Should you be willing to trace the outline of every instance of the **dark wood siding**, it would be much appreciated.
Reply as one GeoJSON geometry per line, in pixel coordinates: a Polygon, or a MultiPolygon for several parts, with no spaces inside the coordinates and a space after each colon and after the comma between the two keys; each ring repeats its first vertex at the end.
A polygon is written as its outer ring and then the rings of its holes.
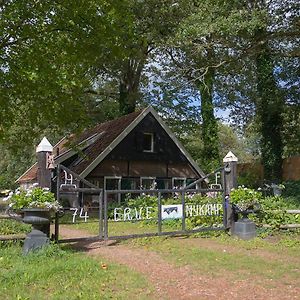
{"type": "Polygon", "coordinates": [[[95,169],[88,175],[93,178],[108,176],[132,177],[136,178],[143,177],[168,178],[176,177],[191,178],[198,178],[197,174],[184,155],[165,131],[153,116],[149,114],[135,127],[133,131],[129,133],[95,169]],[[149,133],[153,134],[154,146],[153,152],[147,152],[143,151],[143,137],[144,133],[149,133]]]}
{"type": "Polygon", "coordinates": [[[111,176],[120,176],[124,177],[128,176],[128,162],[123,160],[119,161],[113,160],[104,160],[88,175],[92,177],[111,176]]]}
{"type": "Polygon", "coordinates": [[[187,159],[181,152],[173,141],[164,130],[162,127],[151,114],[150,114],[145,117],[127,137],[108,155],[107,159],[113,160],[142,161],[158,161],[168,163],[175,163],[183,162],[188,163],[187,159]],[[142,147],[143,139],[143,133],[153,133],[154,139],[154,152],[144,152],[142,147]]]}

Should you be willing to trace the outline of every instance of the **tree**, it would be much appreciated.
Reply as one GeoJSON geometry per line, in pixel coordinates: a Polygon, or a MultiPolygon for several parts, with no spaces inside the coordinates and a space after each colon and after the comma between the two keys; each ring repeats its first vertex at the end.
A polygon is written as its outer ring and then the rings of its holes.
{"type": "MultiPolygon", "coordinates": [[[[35,127],[41,129],[51,126],[58,128],[67,128],[73,131],[89,124],[88,114],[91,110],[91,104],[94,103],[95,109],[92,116],[93,120],[98,120],[95,111],[105,102],[110,101],[114,107],[117,99],[121,115],[134,111],[137,102],[141,98],[140,87],[144,67],[150,52],[168,36],[183,16],[177,5],[184,5],[185,1],[166,0],[158,2],[153,0],[131,1],[82,0],[75,3],[68,1],[21,1],[11,0],[1,4],[0,11],[1,15],[0,28],[3,37],[0,42],[1,74],[1,99],[2,103],[0,137],[8,139],[10,126],[22,123],[24,139],[27,131],[27,137],[33,136],[35,127]]],[[[100,121],[104,114],[100,113],[100,121]]]]}
{"type": "MultiPolygon", "coordinates": [[[[247,138],[243,138],[238,135],[235,130],[228,125],[224,124],[220,121],[217,123],[218,127],[218,138],[219,142],[218,146],[219,148],[220,156],[223,157],[231,150],[238,158],[240,162],[248,162],[255,158],[248,145],[253,142],[247,138]]],[[[201,134],[202,126],[198,124],[194,124],[193,130],[190,130],[188,134],[179,136],[179,137],[189,152],[199,165],[207,172],[212,172],[212,165],[208,164],[206,158],[202,155],[204,146],[204,141],[198,138],[201,134]]]]}
{"type": "Polygon", "coordinates": [[[217,97],[216,81],[219,75],[219,68],[231,60],[228,49],[233,41],[225,34],[233,30],[242,30],[246,28],[245,24],[239,24],[241,16],[236,4],[231,12],[232,5],[223,1],[191,1],[190,4],[188,16],[180,25],[176,35],[171,42],[168,50],[173,64],[176,68],[178,73],[185,77],[199,92],[201,104],[201,112],[202,126],[201,135],[204,145],[202,155],[206,158],[205,161],[210,164],[212,169],[220,164],[220,160],[217,121],[214,115],[215,104],[217,97]]]}
{"type": "Polygon", "coordinates": [[[81,1],[74,4],[67,1],[58,2],[46,1],[11,1],[1,3],[1,16],[0,27],[1,33],[0,60],[1,105],[0,138],[6,143],[13,138],[12,131],[18,130],[19,144],[23,138],[25,143],[30,141],[37,132],[49,127],[63,130],[68,129],[72,131],[85,125],[87,120],[86,109],[86,98],[90,96],[87,92],[91,85],[94,73],[95,74],[92,61],[104,59],[107,54],[104,49],[109,48],[113,57],[118,55],[116,27],[112,22],[112,18],[121,19],[121,3],[109,4],[104,1],[81,1]],[[97,47],[98,54],[97,58],[93,55],[97,47]],[[93,22],[93,28],[89,24],[93,22]]]}
{"type": "MultiPolygon", "coordinates": [[[[265,168],[265,175],[269,180],[281,179],[281,164],[283,149],[282,133],[283,129],[283,116],[285,101],[279,82],[275,76],[280,60],[297,56],[297,42],[293,39],[300,36],[296,26],[297,22],[297,6],[299,9],[299,2],[292,0],[283,2],[279,1],[208,1],[195,1],[195,11],[182,23],[180,35],[184,40],[183,46],[177,52],[183,49],[184,53],[189,57],[180,68],[189,75],[193,75],[192,79],[201,78],[203,83],[207,72],[213,68],[214,79],[213,84],[216,98],[229,100],[227,90],[230,82],[234,82],[235,86],[239,86],[241,90],[233,89],[233,103],[246,104],[246,107],[260,124],[262,161],[265,168]],[[210,49],[213,53],[210,57],[217,59],[206,59],[210,49]],[[242,82],[240,78],[246,78],[246,83],[242,82]],[[220,84],[220,78],[227,79],[220,84]],[[247,84],[253,81],[253,85],[247,84]],[[192,52],[192,56],[187,55],[192,52]]],[[[242,107],[238,107],[240,113],[242,107]]]]}

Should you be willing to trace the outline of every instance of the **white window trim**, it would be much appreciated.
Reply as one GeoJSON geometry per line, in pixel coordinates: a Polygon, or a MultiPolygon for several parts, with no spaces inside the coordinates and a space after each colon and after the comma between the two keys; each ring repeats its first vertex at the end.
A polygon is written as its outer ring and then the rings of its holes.
{"type": "Polygon", "coordinates": [[[145,132],[144,131],[143,136],[146,135],[150,135],[151,137],[151,148],[152,149],[148,150],[143,149],[143,152],[152,153],[154,152],[154,134],[152,133],[145,132]]]}
{"type": "Polygon", "coordinates": [[[175,182],[175,180],[183,180],[184,181],[183,186],[184,187],[186,187],[186,182],[187,178],[183,177],[173,177],[172,180],[172,188],[175,188],[174,184],[175,182]]]}
{"type": "Polygon", "coordinates": [[[143,180],[152,180],[152,184],[154,184],[156,179],[156,177],[140,177],[140,188],[141,190],[143,185],[142,184],[143,180]]]}
{"type": "MultiPolygon", "coordinates": [[[[121,190],[121,181],[122,177],[118,176],[104,176],[104,188],[106,191],[106,184],[108,179],[117,179],[118,181],[118,188],[116,189],[121,190]]],[[[118,200],[119,205],[121,202],[121,193],[119,193],[117,194],[118,200]]]]}

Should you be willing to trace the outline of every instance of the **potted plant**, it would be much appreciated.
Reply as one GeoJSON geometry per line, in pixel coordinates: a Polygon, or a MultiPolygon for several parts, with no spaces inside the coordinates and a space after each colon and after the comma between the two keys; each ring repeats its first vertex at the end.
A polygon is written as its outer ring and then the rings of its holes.
{"type": "Polygon", "coordinates": [[[242,186],[240,186],[236,189],[232,189],[231,193],[230,194],[230,201],[233,207],[233,209],[238,215],[238,213],[242,214],[243,218],[247,218],[247,217],[250,213],[254,213],[260,210],[260,201],[262,197],[262,194],[258,191],[242,186]]]}
{"type": "Polygon", "coordinates": [[[246,240],[256,237],[256,227],[255,223],[248,218],[249,213],[257,213],[260,209],[260,205],[259,203],[262,196],[261,192],[242,186],[237,189],[232,190],[230,194],[230,200],[232,205],[234,222],[233,224],[232,231],[233,235],[246,240]],[[242,217],[239,221],[238,215],[241,213],[242,217]]]}
{"type": "Polygon", "coordinates": [[[60,204],[56,200],[53,193],[50,192],[48,188],[42,188],[35,186],[28,190],[17,189],[15,192],[11,192],[4,200],[9,202],[7,213],[13,218],[15,219],[32,225],[33,229],[27,236],[24,244],[23,251],[25,254],[32,250],[34,250],[41,247],[49,242],[50,230],[51,214],[60,210],[61,208],[60,204]]]}

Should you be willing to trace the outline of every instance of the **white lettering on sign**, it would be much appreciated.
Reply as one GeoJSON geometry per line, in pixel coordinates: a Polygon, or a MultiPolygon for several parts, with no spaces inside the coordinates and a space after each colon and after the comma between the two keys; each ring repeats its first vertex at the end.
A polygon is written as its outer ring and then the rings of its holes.
{"type": "MultiPolygon", "coordinates": [[[[79,218],[84,218],[84,221],[87,222],[88,217],[89,219],[88,213],[86,208],[80,208],[79,218]]],[[[79,209],[77,208],[71,208],[69,209],[74,211],[74,212],[72,216],[73,216],[72,221],[74,224],[76,221],[76,217],[78,214],[79,209]]]]}
{"type": "Polygon", "coordinates": [[[154,208],[152,207],[146,207],[146,219],[148,219],[148,220],[153,218],[149,215],[153,212],[150,211],[154,208]]]}
{"type": "Polygon", "coordinates": [[[137,208],[133,208],[135,209],[135,217],[137,220],[141,220],[142,218],[142,213],[143,207],[142,207],[138,210],[137,208]]]}
{"type": "Polygon", "coordinates": [[[130,214],[131,214],[131,208],[125,208],[124,211],[124,221],[128,220],[132,220],[132,218],[130,214]]]}
{"type": "Polygon", "coordinates": [[[121,221],[121,214],[123,214],[119,211],[121,211],[121,208],[115,208],[114,211],[114,221],[121,221]]]}
{"type": "Polygon", "coordinates": [[[153,207],[147,207],[131,208],[127,207],[125,208],[114,208],[114,221],[125,221],[136,220],[149,219],[147,220],[153,219],[152,212],[153,214],[153,207]]]}
{"type": "Polygon", "coordinates": [[[201,216],[208,216],[219,215],[223,208],[222,204],[206,204],[202,205],[186,205],[186,217],[201,216]]]}
{"type": "MultiPolygon", "coordinates": [[[[123,208],[114,208],[114,221],[121,221],[142,220],[144,219],[149,220],[154,218],[155,211],[153,207],[136,207],[132,208],[127,207],[123,208]]],[[[185,211],[186,217],[203,216],[216,216],[220,215],[223,208],[222,204],[214,204],[209,203],[205,204],[186,204],[185,211]]],[[[178,219],[182,218],[183,214],[182,204],[177,204],[173,205],[161,205],[161,216],[162,220],[169,219],[178,219]]]]}

